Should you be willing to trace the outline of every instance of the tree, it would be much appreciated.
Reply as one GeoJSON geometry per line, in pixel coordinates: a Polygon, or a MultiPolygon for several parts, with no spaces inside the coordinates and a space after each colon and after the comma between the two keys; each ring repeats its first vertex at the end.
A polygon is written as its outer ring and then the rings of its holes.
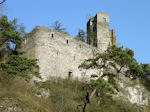
{"type": "Polygon", "coordinates": [[[78,34],[75,38],[78,40],[82,40],[81,41],[85,42],[85,33],[83,29],[79,29],[78,34]]]}
{"type": "Polygon", "coordinates": [[[134,72],[134,68],[135,70],[135,72],[139,72],[141,71],[137,71],[137,70],[136,67],[137,69],[139,67],[139,66],[137,62],[134,58],[134,52],[130,49],[128,48],[124,49],[122,45],[122,47],[110,46],[112,47],[108,47],[107,52],[110,56],[108,57],[113,61],[109,63],[112,65],[110,66],[112,66],[116,69],[118,73],[121,72],[122,68],[126,67],[127,68],[128,68],[126,72],[126,73],[130,71],[130,74],[128,75],[135,74],[137,73],[135,73],[134,72]]]}
{"type": "Polygon", "coordinates": [[[26,59],[28,58],[23,57],[23,52],[19,50],[21,46],[23,39],[20,34],[21,33],[17,31],[16,24],[12,24],[12,22],[8,20],[6,16],[2,16],[0,19],[0,78],[4,76],[5,77],[9,77],[13,78],[17,76],[20,76],[26,78],[24,79],[29,79],[33,76],[41,77],[40,76],[38,71],[38,67],[36,63],[36,60],[26,59]]]}
{"type": "Polygon", "coordinates": [[[99,70],[99,74],[95,74],[90,76],[93,78],[95,78],[94,80],[92,79],[88,85],[87,86],[91,89],[88,89],[87,95],[88,97],[86,101],[83,105],[83,112],[86,112],[88,104],[90,104],[90,102],[93,96],[95,95],[100,96],[100,100],[104,95],[114,94],[116,92],[114,91],[119,91],[116,83],[114,79],[114,77],[120,73],[125,74],[125,75],[128,74],[128,76],[135,76],[139,74],[143,73],[143,71],[141,67],[136,61],[134,58],[134,52],[130,49],[126,48],[125,50],[123,47],[109,46],[111,47],[108,47],[107,51],[103,53],[97,53],[95,57],[90,59],[85,60],[79,67],[80,68],[87,69],[92,68],[90,69],[95,69],[99,70]],[[102,78],[106,76],[108,77],[108,82],[107,82],[102,78]],[[102,76],[101,74],[100,74],[102,70],[104,71],[102,76]]]}
{"type": "MultiPolygon", "coordinates": [[[[103,98],[104,97],[109,97],[107,96],[111,97],[111,94],[115,94],[115,89],[108,83],[103,79],[100,77],[95,80],[91,79],[90,84],[89,82],[86,86],[86,101],[82,104],[78,105],[77,108],[79,111],[79,107],[82,106],[83,106],[82,112],[86,112],[87,110],[88,105],[93,102],[91,102],[91,101],[94,95],[96,95],[96,98],[97,96],[100,102],[103,98]]],[[[91,78],[95,78],[94,74],[91,78]]]]}
{"type": "Polygon", "coordinates": [[[141,75],[140,73],[139,77],[138,75],[140,83],[149,91],[150,91],[150,64],[142,64],[140,65],[143,71],[141,75]]]}
{"type": "MultiPolygon", "coordinates": [[[[136,75],[143,74],[143,72],[142,68],[134,58],[134,53],[131,49],[127,48],[125,49],[122,47],[117,47],[113,45],[113,46],[108,47],[107,51],[103,53],[97,53],[95,57],[94,58],[85,60],[79,67],[81,67],[85,69],[94,68],[99,69],[97,70],[101,70],[103,68],[105,72],[109,74],[109,70],[112,69],[114,69],[113,73],[115,73],[116,70],[116,74],[117,74],[123,71],[125,74],[132,75],[132,76],[136,74],[136,75]],[[122,69],[125,68],[124,70],[122,69]]],[[[107,74],[103,74],[103,76],[101,77],[103,77],[107,74]]]]}
{"type": "Polygon", "coordinates": [[[66,28],[63,28],[63,24],[61,22],[57,21],[56,21],[53,23],[52,24],[51,28],[56,31],[63,32],[65,32],[66,28]]]}
{"type": "Polygon", "coordinates": [[[150,74],[150,64],[141,64],[141,65],[143,69],[143,73],[144,75],[149,76],[150,74]]]}
{"type": "Polygon", "coordinates": [[[6,16],[2,16],[0,19],[0,52],[2,56],[3,52],[5,54],[7,54],[14,51],[21,46],[21,42],[24,40],[20,37],[20,33],[18,32],[17,31],[15,25],[14,27],[10,21],[9,23],[6,16]],[[11,47],[14,45],[15,45],[15,47],[11,47]]]}
{"type": "Polygon", "coordinates": [[[25,31],[25,27],[23,23],[18,24],[18,19],[16,18],[12,20],[11,23],[15,28],[17,32],[18,31],[19,32],[21,37],[24,37],[26,33],[25,31]]]}

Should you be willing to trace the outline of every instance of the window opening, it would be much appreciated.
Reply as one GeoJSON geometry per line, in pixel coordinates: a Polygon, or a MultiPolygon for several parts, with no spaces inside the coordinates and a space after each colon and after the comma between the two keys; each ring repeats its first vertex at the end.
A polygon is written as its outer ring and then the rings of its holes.
{"type": "Polygon", "coordinates": [[[67,45],[69,41],[67,39],[67,45]]]}
{"type": "Polygon", "coordinates": [[[54,36],[54,34],[52,34],[52,39],[54,36]]]}
{"type": "Polygon", "coordinates": [[[68,72],[68,76],[69,78],[72,77],[72,72],[68,72]]]}
{"type": "Polygon", "coordinates": [[[92,25],[94,25],[94,19],[92,22],[92,25]]]}
{"type": "Polygon", "coordinates": [[[106,22],[106,18],[104,16],[103,18],[103,22],[106,22]]]}

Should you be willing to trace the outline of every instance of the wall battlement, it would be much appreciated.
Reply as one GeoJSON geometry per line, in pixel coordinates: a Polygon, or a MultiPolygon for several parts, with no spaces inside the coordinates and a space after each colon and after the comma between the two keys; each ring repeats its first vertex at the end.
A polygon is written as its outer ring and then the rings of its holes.
{"type": "Polygon", "coordinates": [[[115,31],[113,30],[109,30],[102,32],[101,36],[98,36],[98,34],[101,32],[97,31],[100,29],[97,29],[93,32],[97,32],[97,46],[93,46],[93,45],[89,43],[87,44],[81,41],[77,40],[73,38],[69,35],[65,33],[54,31],[45,27],[37,26],[28,34],[26,36],[24,43],[22,47],[26,52],[25,56],[29,58],[36,59],[34,58],[38,59],[38,64],[40,67],[40,72],[43,79],[43,80],[47,80],[50,76],[63,77],[68,77],[89,78],[91,74],[99,73],[97,72],[99,71],[93,69],[85,70],[79,69],[78,66],[86,59],[91,58],[98,52],[103,52],[105,47],[108,47],[108,43],[110,42],[114,44],[116,42],[115,35],[115,31]],[[105,40],[105,43],[107,43],[107,46],[100,43],[103,43],[99,40],[104,38],[109,38],[109,41],[105,40]],[[108,33],[106,37],[105,35],[106,31],[108,33]]]}

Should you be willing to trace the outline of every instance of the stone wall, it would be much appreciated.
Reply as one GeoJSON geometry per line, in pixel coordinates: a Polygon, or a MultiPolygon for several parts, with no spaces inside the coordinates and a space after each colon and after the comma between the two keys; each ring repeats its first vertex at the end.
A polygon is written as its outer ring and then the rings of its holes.
{"type": "Polygon", "coordinates": [[[27,34],[26,38],[23,45],[23,48],[26,52],[26,56],[30,58],[35,58],[39,60],[38,63],[38,64],[40,67],[40,72],[42,76],[43,80],[45,80],[49,79],[50,76],[63,77],[72,77],[85,78],[83,77],[89,78],[91,74],[97,73],[99,71],[93,70],[83,70],[78,68],[78,67],[85,59],[92,58],[94,55],[94,53],[99,52],[96,48],[83,42],[82,42],[71,37],[67,34],[59,32],[54,31],[44,27],[37,26],[31,33],[27,34]]]}
{"type": "Polygon", "coordinates": [[[92,58],[96,52],[104,52],[107,48],[107,47],[112,45],[116,45],[116,40],[115,31],[113,30],[109,30],[109,14],[107,13],[97,13],[97,15],[89,20],[87,24],[87,44],[81,41],[75,39],[65,33],[59,32],[54,31],[47,28],[38,26],[34,29],[33,29],[31,33],[27,34],[22,48],[26,51],[26,57],[30,58],[35,59],[35,58],[39,60],[38,63],[40,67],[40,72],[44,81],[45,80],[47,79],[51,76],[62,77],[77,77],[79,78],[84,77],[89,78],[91,74],[93,74],[99,71],[91,69],[87,70],[82,70],[77,67],[86,59],[91,58],[92,58]]]}
{"type": "Polygon", "coordinates": [[[113,30],[109,30],[109,14],[107,13],[97,13],[95,17],[91,18],[90,19],[87,24],[87,43],[91,45],[93,45],[93,43],[96,43],[97,48],[103,52],[107,49],[107,47],[112,45],[116,45],[116,40],[115,31],[113,30]],[[95,35],[94,39],[91,35],[92,35],[95,34],[94,37],[95,35]]]}

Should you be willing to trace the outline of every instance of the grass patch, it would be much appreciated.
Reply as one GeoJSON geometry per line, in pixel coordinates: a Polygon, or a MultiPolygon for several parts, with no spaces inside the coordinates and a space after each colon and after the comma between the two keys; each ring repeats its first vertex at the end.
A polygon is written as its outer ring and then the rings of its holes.
{"type": "MultiPolygon", "coordinates": [[[[0,87],[1,91],[0,94],[0,98],[12,98],[18,101],[18,105],[22,110],[24,112],[82,112],[82,106],[80,107],[78,111],[77,110],[77,105],[82,104],[84,103],[86,94],[84,87],[87,84],[77,80],[63,79],[57,78],[54,80],[52,80],[44,82],[39,82],[37,83],[33,86],[29,85],[29,83],[22,78],[18,77],[17,78],[9,80],[5,79],[0,81],[0,87]],[[36,95],[36,90],[40,89],[41,88],[49,89],[50,93],[50,96],[46,99],[42,98],[38,98],[36,95]]],[[[99,98],[95,97],[94,97],[88,107],[88,111],[86,112],[136,112],[141,108],[136,107],[136,106],[129,103],[124,102],[116,100],[117,101],[112,100],[110,97],[106,97],[102,98],[99,102],[99,98]]]]}

